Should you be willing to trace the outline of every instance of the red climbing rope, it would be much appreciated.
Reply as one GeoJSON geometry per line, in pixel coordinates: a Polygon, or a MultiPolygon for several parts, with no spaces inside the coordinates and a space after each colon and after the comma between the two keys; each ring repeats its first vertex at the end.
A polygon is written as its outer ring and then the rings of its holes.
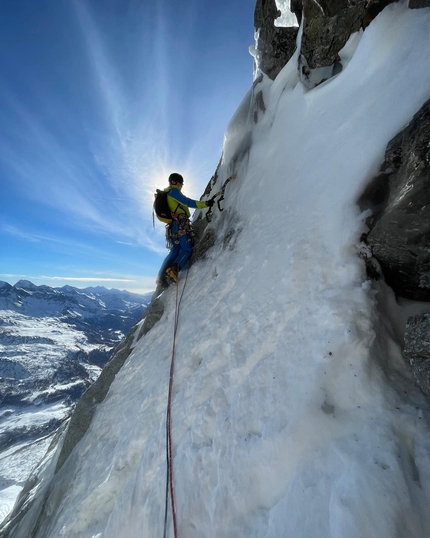
{"type": "Polygon", "coordinates": [[[173,387],[176,346],[176,339],[179,317],[179,312],[180,306],[184,292],[188,277],[188,270],[187,272],[183,288],[179,298],[179,284],[176,285],[176,301],[174,327],[171,362],[168,399],[167,407],[166,426],[166,462],[167,466],[166,487],[165,522],[164,523],[164,538],[167,536],[167,518],[168,498],[170,493],[171,508],[174,534],[174,538],[177,538],[177,523],[175,503],[174,486],[173,466],[171,424],[171,410],[173,387]]]}
{"type": "Polygon", "coordinates": [[[173,523],[174,537],[177,538],[177,528],[174,491],[173,474],[172,442],[171,437],[171,406],[173,386],[174,363],[175,359],[176,343],[176,338],[178,322],[178,305],[179,289],[177,284],[176,287],[176,301],[175,314],[174,329],[172,349],[172,356],[170,374],[169,389],[167,415],[167,427],[168,435],[167,439],[168,453],[169,479],[170,491],[170,496],[172,515],[173,523]]]}

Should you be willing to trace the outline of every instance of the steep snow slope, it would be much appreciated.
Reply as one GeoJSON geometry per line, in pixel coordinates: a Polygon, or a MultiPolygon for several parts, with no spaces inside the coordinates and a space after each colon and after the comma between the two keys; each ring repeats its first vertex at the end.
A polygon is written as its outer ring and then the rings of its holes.
{"type": "MultiPolygon", "coordinates": [[[[263,90],[266,111],[252,130],[252,144],[247,154],[242,137],[249,137],[240,114],[226,132],[225,161],[219,172],[220,182],[231,172],[235,154],[238,177],[226,190],[226,208],[216,244],[179,284],[178,291],[183,294],[177,339],[173,403],[174,480],[179,536],[190,538],[286,537],[305,538],[427,538],[430,526],[430,458],[429,404],[414,386],[401,355],[397,328],[402,312],[387,288],[374,289],[366,278],[364,264],[359,256],[364,214],[360,215],[354,201],[383,159],[386,143],[404,126],[430,94],[430,9],[411,11],[400,5],[391,5],[366,29],[351,60],[342,74],[307,93],[297,79],[294,57],[273,83],[265,79],[254,91],[263,90]],[[393,319],[378,314],[378,297],[388,311],[393,319]]],[[[47,509],[39,521],[36,538],[119,538],[163,536],[165,496],[165,416],[175,310],[175,287],[164,292],[165,315],[134,349],[97,412],[90,429],[56,477],[47,509]]],[[[12,537],[28,537],[33,524],[30,515],[12,537]]]]}

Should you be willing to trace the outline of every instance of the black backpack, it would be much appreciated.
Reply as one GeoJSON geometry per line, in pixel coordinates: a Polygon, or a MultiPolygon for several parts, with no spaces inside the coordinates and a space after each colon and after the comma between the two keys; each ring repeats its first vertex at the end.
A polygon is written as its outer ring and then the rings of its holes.
{"type": "Polygon", "coordinates": [[[155,214],[160,221],[169,224],[174,221],[173,220],[170,208],[169,207],[167,198],[168,192],[161,190],[157,189],[154,195],[155,198],[153,206],[155,214]]]}

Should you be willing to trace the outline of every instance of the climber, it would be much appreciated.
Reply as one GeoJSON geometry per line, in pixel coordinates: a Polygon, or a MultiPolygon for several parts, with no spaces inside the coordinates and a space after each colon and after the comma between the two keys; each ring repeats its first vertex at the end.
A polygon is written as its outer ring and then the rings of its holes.
{"type": "Polygon", "coordinates": [[[200,209],[213,206],[214,200],[202,201],[198,201],[185,197],[181,192],[184,181],[183,176],[177,173],[172,173],[169,177],[169,187],[163,190],[168,193],[167,197],[170,210],[172,214],[172,222],[166,226],[167,230],[166,232],[168,241],[172,246],[160,269],[156,282],[157,286],[167,287],[170,281],[178,282],[178,273],[186,264],[189,260],[192,254],[193,242],[193,232],[191,223],[189,219],[190,215],[189,208],[200,209]]]}

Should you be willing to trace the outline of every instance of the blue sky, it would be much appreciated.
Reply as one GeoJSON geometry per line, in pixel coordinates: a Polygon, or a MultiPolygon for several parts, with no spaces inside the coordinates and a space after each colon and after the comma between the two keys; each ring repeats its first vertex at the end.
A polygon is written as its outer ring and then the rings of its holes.
{"type": "Polygon", "coordinates": [[[162,223],[152,228],[152,201],[155,188],[165,185],[167,176],[174,170],[185,176],[184,194],[199,198],[215,169],[221,154],[224,129],[252,83],[253,61],[247,49],[253,44],[253,0],[40,0],[3,0],[0,16],[0,253],[0,279],[14,284],[19,278],[56,287],[67,284],[79,287],[98,285],[143,292],[153,289],[155,276],[165,255],[162,223]]]}

